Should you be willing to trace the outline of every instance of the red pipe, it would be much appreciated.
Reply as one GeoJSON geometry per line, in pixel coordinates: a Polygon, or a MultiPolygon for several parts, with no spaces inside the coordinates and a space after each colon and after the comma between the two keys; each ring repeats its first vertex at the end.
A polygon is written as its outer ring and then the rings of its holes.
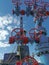
{"type": "Polygon", "coordinates": [[[49,16],[49,11],[46,11],[46,15],[49,16]]]}

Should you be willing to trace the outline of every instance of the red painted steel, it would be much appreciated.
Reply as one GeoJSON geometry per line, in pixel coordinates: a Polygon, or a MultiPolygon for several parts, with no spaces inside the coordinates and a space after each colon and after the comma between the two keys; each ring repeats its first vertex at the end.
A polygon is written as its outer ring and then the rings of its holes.
{"type": "Polygon", "coordinates": [[[15,37],[13,36],[12,35],[9,39],[9,44],[13,44],[15,41],[15,37]]]}
{"type": "Polygon", "coordinates": [[[12,3],[17,6],[17,5],[21,5],[22,4],[21,0],[12,0],[12,3]]]}

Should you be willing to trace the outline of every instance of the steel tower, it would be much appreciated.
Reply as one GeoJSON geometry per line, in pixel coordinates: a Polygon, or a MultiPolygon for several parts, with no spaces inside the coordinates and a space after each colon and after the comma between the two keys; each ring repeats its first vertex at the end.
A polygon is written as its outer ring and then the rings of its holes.
{"type": "Polygon", "coordinates": [[[12,2],[15,5],[15,10],[12,10],[13,11],[13,14],[16,14],[16,16],[18,16],[21,15],[21,17],[20,17],[20,28],[15,28],[12,30],[12,32],[11,32],[11,37],[9,38],[9,42],[11,44],[16,42],[18,46],[17,46],[17,52],[20,57],[20,60],[18,61],[16,60],[16,65],[24,65],[24,63],[26,63],[26,64],[31,64],[31,65],[33,64],[33,65],[38,65],[38,62],[33,57],[30,56],[30,54],[29,54],[29,47],[27,45],[29,41],[30,43],[33,42],[34,40],[33,40],[30,38],[26,36],[26,31],[23,29],[23,15],[25,15],[26,14],[28,16],[30,15],[31,7],[30,6],[32,6],[32,3],[30,1],[27,2],[27,1],[24,1],[25,4],[27,4],[28,6],[27,6],[26,11],[25,10],[22,10],[20,9],[20,6],[22,4],[20,0],[12,0],[12,2]],[[29,2],[31,3],[29,4],[29,2]],[[27,61],[27,62],[24,62],[27,61]],[[29,4],[29,5],[28,5],[29,4]],[[30,62],[31,61],[31,62],[30,62]]]}
{"type": "Polygon", "coordinates": [[[11,37],[9,39],[9,43],[11,44],[17,42],[19,48],[17,49],[18,53],[20,56],[20,61],[18,63],[21,63],[21,64],[17,64],[17,61],[16,64],[17,65],[22,65],[22,64],[24,61],[25,60],[29,61],[28,60],[28,59],[32,60],[33,63],[30,65],[39,65],[39,64],[34,58],[29,55],[29,47],[27,46],[28,42],[33,43],[35,42],[36,43],[35,48],[35,54],[39,57],[40,57],[41,62],[45,65],[49,65],[49,37],[45,36],[47,35],[47,31],[46,31],[45,27],[43,27],[42,23],[43,23],[45,19],[49,16],[49,10],[48,12],[47,7],[49,7],[49,3],[47,2],[42,1],[44,0],[24,0],[24,4],[27,6],[26,10],[25,10],[22,9],[21,11],[20,7],[22,3],[21,0],[12,0],[12,2],[15,6],[15,10],[12,10],[14,15],[15,13],[17,17],[18,16],[21,15],[20,20],[20,28],[14,28],[11,33],[11,37]],[[23,28],[23,15],[29,16],[30,15],[34,17],[34,19],[35,27],[31,29],[30,29],[29,33],[30,37],[28,37],[26,36],[26,32],[23,28]]]}

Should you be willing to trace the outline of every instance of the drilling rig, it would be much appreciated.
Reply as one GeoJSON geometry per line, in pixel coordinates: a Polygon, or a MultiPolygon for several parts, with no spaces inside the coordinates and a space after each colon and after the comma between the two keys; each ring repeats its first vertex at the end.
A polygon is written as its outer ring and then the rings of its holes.
{"type": "MultiPolygon", "coordinates": [[[[33,45],[34,41],[36,45],[35,46],[35,50],[34,54],[36,54],[39,58],[40,56],[40,59],[42,63],[41,65],[43,64],[44,65],[49,65],[49,37],[45,36],[47,35],[47,32],[45,27],[43,27],[42,23],[43,23],[46,18],[47,20],[47,18],[49,15],[49,11],[46,9],[49,7],[49,3],[47,2],[42,1],[44,0],[24,0],[24,4],[28,7],[26,7],[26,10],[24,10],[22,9],[21,11],[21,7],[19,6],[21,6],[23,2],[20,0],[12,0],[12,2],[15,6],[15,10],[12,10],[14,16],[14,13],[17,17],[20,16],[20,27],[18,28],[14,28],[11,33],[11,37],[9,37],[9,44],[14,44],[16,41],[17,47],[17,53],[13,56],[12,54],[11,57],[9,53],[10,58],[9,56],[9,59],[7,59],[11,61],[8,62],[7,60],[6,64],[9,65],[10,65],[10,64],[12,60],[12,58],[13,60],[16,55],[16,60],[15,64],[12,65],[40,65],[36,59],[35,61],[35,58],[30,56],[29,49],[30,48],[26,45],[29,43],[32,43],[33,45]],[[35,18],[33,20],[35,24],[35,27],[30,29],[29,32],[30,37],[26,36],[26,32],[28,31],[24,30],[23,25],[23,16],[26,15],[27,17],[31,15],[32,16],[35,18]]],[[[6,56],[7,55],[9,55],[7,53],[6,55],[5,53],[5,58],[6,56]]]]}

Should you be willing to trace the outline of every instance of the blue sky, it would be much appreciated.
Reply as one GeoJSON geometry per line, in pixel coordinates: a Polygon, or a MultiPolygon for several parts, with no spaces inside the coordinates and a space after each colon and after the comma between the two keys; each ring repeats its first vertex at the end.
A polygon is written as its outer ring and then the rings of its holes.
{"type": "MultiPolygon", "coordinates": [[[[20,22],[19,18],[20,20],[19,16],[17,19],[17,17],[12,15],[12,10],[14,7],[14,6],[11,1],[12,0],[0,0],[0,59],[3,59],[4,55],[4,53],[16,52],[15,51],[17,50],[13,48],[16,48],[14,47],[18,48],[17,47],[16,45],[18,45],[16,43],[12,45],[10,45],[8,44],[9,40],[8,42],[10,34],[12,29],[18,27],[19,27],[19,20],[20,22]]],[[[28,17],[24,16],[23,15],[24,23],[24,27],[27,31],[27,32],[32,28],[34,27],[33,17],[31,16],[28,17]]],[[[49,20],[48,22],[49,18],[47,18],[47,21],[46,19],[44,23],[43,23],[47,30],[48,36],[49,34],[49,20]]],[[[30,52],[34,52],[34,49],[33,48],[35,47],[29,44],[30,52]],[[31,47],[31,48],[30,49],[30,47],[31,47]]],[[[25,7],[24,5],[23,7],[25,7]]],[[[22,1],[23,1],[24,0],[22,0],[22,1]]],[[[47,1],[48,1],[49,0],[47,0],[47,1]]]]}

